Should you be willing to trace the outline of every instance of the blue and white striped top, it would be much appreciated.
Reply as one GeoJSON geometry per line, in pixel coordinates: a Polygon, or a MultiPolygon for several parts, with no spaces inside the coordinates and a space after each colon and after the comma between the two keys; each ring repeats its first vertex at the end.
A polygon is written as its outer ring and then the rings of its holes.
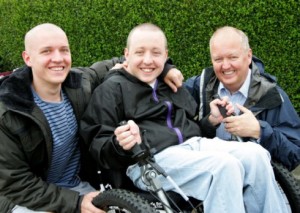
{"type": "Polygon", "coordinates": [[[80,177],[79,179],[78,174],[80,167],[80,153],[77,134],[78,130],[77,121],[70,102],[68,98],[64,92],[61,93],[62,101],[57,103],[46,102],[42,100],[32,88],[35,103],[37,104],[44,113],[50,126],[53,139],[53,144],[52,161],[48,173],[47,182],[55,184],[62,187],[66,187],[70,188],[76,186],[80,183],[80,177]]]}

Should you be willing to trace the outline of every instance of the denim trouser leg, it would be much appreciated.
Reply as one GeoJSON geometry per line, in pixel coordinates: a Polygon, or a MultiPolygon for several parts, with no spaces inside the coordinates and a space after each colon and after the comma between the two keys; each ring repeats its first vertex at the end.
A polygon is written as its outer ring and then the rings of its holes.
{"type": "Polygon", "coordinates": [[[223,140],[216,138],[212,139],[205,139],[201,140],[201,147],[204,150],[213,150],[222,152],[226,152],[230,154],[240,161],[245,171],[244,186],[243,184],[244,191],[243,196],[246,212],[251,213],[284,213],[288,211],[285,201],[280,191],[276,182],[272,167],[270,163],[270,155],[268,151],[258,144],[251,142],[240,143],[240,142],[224,142],[223,140]],[[214,145],[215,142],[219,145],[214,145]]]}
{"type": "MultiPolygon", "coordinates": [[[[185,143],[184,145],[170,147],[155,155],[156,161],[179,186],[188,196],[204,201],[204,208],[206,213],[214,212],[231,213],[241,213],[245,212],[242,197],[243,187],[244,170],[239,162],[232,156],[224,152],[217,155],[213,152],[209,151],[205,152],[199,152],[199,145],[198,138],[194,138],[195,142],[192,144],[185,143]]],[[[128,174],[138,187],[145,189],[145,186],[139,178],[140,172],[138,166],[128,168],[128,174]]],[[[173,186],[164,177],[160,178],[164,190],[174,190],[173,186]]]]}
{"type": "MultiPolygon", "coordinates": [[[[156,161],[174,180],[187,195],[204,201],[204,208],[206,213],[224,212],[237,213],[249,212],[250,213],[285,212],[286,208],[281,194],[275,182],[269,157],[269,153],[259,145],[252,143],[246,143],[228,142],[217,139],[193,138],[178,146],[170,147],[155,155],[156,161]]],[[[139,177],[140,173],[138,166],[133,166],[128,169],[128,175],[136,184],[139,188],[146,189],[139,177]]],[[[161,178],[163,187],[167,190],[173,190],[172,186],[165,178],[161,178]]]]}

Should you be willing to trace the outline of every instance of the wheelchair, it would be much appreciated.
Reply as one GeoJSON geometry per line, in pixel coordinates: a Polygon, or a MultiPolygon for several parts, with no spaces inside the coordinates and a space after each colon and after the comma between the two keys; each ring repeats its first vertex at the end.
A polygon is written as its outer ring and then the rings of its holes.
{"type": "MultiPolygon", "coordinates": [[[[134,152],[134,156],[138,163],[141,169],[142,178],[147,186],[149,190],[148,192],[137,189],[126,175],[126,170],[101,170],[104,192],[99,195],[93,200],[93,204],[97,207],[111,213],[118,212],[148,213],[157,212],[164,212],[169,213],[173,212],[184,213],[190,212],[195,213],[201,213],[205,212],[201,201],[191,198],[186,197],[175,182],[174,188],[176,188],[178,192],[173,192],[171,191],[165,192],[156,178],[160,174],[164,176],[168,179],[169,178],[160,167],[156,164],[148,150],[142,149],[139,146],[134,152]]],[[[276,180],[286,199],[287,205],[291,213],[296,213],[300,212],[300,186],[295,178],[284,166],[277,162],[272,161],[272,164],[276,180]]]]}

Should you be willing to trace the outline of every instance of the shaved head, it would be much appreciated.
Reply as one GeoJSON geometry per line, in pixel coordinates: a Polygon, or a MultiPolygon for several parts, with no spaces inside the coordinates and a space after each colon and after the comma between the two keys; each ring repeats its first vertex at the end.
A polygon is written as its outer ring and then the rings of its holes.
{"type": "Polygon", "coordinates": [[[167,50],[167,39],[164,33],[161,29],[161,28],[151,23],[143,23],[133,28],[130,32],[127,39],[127,43],[126,48],[128,48],[129,49],[132,42],[132,38],[134,33],[138,31],[149,31],[162,33],[161,34],[164,40],[165,45],[164,45],[167,50]]]}
{"type": "MultiPolygon", "coordinates": [[[[45,90],[49,90],[49,88],[54,88],[55,93],[61,90],[61,85],[66,78],[70,70],[71,66],[71,53],[67,36],[65,32],[61,28],[54,24],[48,23],[37,25],[37,26],[29,30],[26,34],[24,39],[25,51],[23,51],[22,56],[24,61],[28,67],[31,67],[33,78],[32,84],[35,91],[41,96],[39,97],[47,98],[45,94],[49,94],[47,92],[43,91],[42,87],[45,86],[45,90]]],[[[58,93],[57,97],[60,97],[58,93]]]]}
{"type": "Polygon", "coordinates": [[[32,50],[34,44],[39,35],[46,33],[54,33],[61,34],[67,38],[67,37],[65,33],[61,28],[54,24],[49,23],[45,23],[36,26],[26,33],[24,40],[25,50],[25,51],[29,52],[28,51],[32,50]]]}

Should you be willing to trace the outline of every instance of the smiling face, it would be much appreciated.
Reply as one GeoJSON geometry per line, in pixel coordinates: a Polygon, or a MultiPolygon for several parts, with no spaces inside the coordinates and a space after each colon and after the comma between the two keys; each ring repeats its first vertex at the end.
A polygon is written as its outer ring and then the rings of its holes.
{"type": "Polygon", "coordinates": [[[155,28],[151,27],[137,28],[133,30],[130,34],[128,38],[127,47],[124,54],[128,65],[127,71],[142,81],[149,84],[153,83],[156,79],[161,73],[163,69],[168,53],[166,45],[166,39],[163,33],[159,28],[155,28]]]}
{"type": "Polygon", "coordinates": [[[63,30],[56,26],[51,24],[44,24],[38,26],[34,28],[26,34],[25,39],[25,50],[22,55],[25,62],[28,66],[32,68],[33,78],[33,86],[41,85],[45,86],[54,87],[60,87],[62,83],[65,79],[71,67],[71,55],[68,40],[66,35],[63,30]]]}
{"type": "Polygon", "coordinates": [[[210,46],[211,58],[214,70],[217,77],[223,84],[231,93],[238,91],[241,87],[246,79],[252,58],[252,52],[248,45],[248,41],[243,39],[242,35],[232,28],[225,28],[216,32],[213,36],[210,42],[210,46]]]}

